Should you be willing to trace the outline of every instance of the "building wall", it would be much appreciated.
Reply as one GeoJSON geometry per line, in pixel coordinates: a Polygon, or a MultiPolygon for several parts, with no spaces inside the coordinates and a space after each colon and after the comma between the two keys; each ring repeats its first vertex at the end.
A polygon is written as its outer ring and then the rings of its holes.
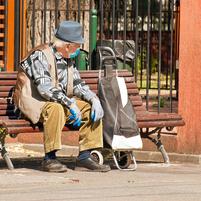
{"type": "Polygon", "coordinates": [[[200,0],[181,0],[181,12],[180,47],[179,80],[179,112],[183,117],[186,124],[183,128],[179,128],[178,133],[178,152],[183,153],[188,153],[201,154],[201,11],[201,4],[200,0]]]}

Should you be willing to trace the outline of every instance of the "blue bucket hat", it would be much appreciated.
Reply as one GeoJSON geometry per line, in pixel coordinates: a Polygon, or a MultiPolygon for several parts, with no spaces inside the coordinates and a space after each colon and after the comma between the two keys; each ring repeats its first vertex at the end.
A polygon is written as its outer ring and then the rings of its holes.
{"type": "Polygon", "coordinates": [[[63,41],[68,42],[77,43],[81,44],[85,42],[83,37],[82,36],[82,27],[80,23],[73,21],[62,21],[59,25],[55,32],[55,37],[63,41]]]}

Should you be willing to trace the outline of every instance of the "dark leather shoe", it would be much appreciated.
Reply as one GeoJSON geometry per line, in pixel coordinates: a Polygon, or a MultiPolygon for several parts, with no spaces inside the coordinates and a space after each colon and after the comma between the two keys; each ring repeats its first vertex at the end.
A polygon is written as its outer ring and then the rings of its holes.
{"type": "Polygon", "coordinates": [[[77,160],[76,163],[75,171],[76,170],[81,170],[97,172],[107,172],[111,170],[110,166],[108,165],[101,165],[99,164],[89,157],[89,158],[81,160],[77,160]]]}
{"type": "Polygon", "coordinates": [[[54,159],[46,159],[48,160],[44,160],[42,163],[42,169],[43,171],[52,172],[56,172],[58,173],[63,172],[67,172],[67,167],[59,162],[58,160],[54,159]]]}

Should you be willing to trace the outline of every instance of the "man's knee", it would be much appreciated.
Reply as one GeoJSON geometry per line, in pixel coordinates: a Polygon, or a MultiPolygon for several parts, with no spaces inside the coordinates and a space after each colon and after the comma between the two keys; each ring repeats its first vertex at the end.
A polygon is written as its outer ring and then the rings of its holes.
{"type": "Polygon", "coordinates": [[[49,103],[45,106],[48,108],[45,108],[49,116],[50,115],[54,115],[56,119],[56,116],[61,116],[59,115],[64,116],[64,110],[62,105],[58,103],[50,102],[52,103],[49,103]]]}
{"type": "Polygon", "coordinates": [[[63,111],[63,106],[61,104],[57,103],[51,103],[51,107],[54,111],[55,110],[59,112],[63,112],[64,110],[63,111]]]}

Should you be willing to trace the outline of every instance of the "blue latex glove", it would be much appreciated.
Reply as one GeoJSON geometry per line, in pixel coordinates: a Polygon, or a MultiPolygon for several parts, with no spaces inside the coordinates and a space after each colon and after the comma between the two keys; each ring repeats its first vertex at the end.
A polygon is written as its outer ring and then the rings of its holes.
{"type": "Polygon", "coordinates": [[[100,102],[98,98],[96,97],[94,97],[91,101],[92,106],[91,109],[91,118],[92,122],[95,122],[99,120],[104,116],[104,112],[100,102]]]}
{"type": "Polygon", "coordinates": [[[75,99],[71,99],[72,103],[70,106],[69,110],[71,114],[69,117],[70,121],[69,125],[70,124],[72,124],[74,128],[75,127],[80,127],[81,123],[81,113],[78,107],[77,106],[75,99]]]}

